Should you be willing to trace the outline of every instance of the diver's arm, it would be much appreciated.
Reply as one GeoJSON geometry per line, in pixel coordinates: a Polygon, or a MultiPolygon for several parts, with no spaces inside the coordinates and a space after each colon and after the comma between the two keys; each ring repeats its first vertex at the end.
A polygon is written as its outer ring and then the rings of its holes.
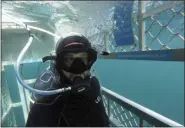
{"type": "MultiPolygon", "coordinates": [[[[61,110],[60,108],[62,108],[60,105],[57,109],[55,102],[53,105],[39,104],[35,103],[37,104],[33,104],[32,108],[30,110],[27,121],[26,126],[27,127],[57,127],[58,125],[59,117],[61,110]]],[[[64,119],[60,118],[60,126],[62,126],[66,127],[67,125],[64,119]]],[[[63,102],[60,103],[63,104],[63,102]]],[[[57,104],[58,106],[58,103],[57,104]]]]}
{"type": "Polygon", "coordinates": [[[96,116],[95,118],[97,119],[95,120],[98,121],[99,127],[109,127],[109,119],[106,113],[105,108],[103,104],[103,100],[101,99],[97,105],[96,103],[96,106],[94,110],[96,111],[93,113],[96,113],[95,117],[96,116]]]}
{"type": "Polygon", "coordinates": [[[44,117],[45,114],[43,114],[43,111],[39,109],[37,105],[34,104],[31,109],[29,113],[28,118],[26,123],[26,127],[38,127],[45,126],[42,124],[44,117]]]}
{"type": "Polygon", "coordinates": [[[92,125],[94,125],[100,127],[109,127],[109,119],[106,113],[105,108],[103,102],[103,100],[100,89],[101,88],[99,82],[97,78],[96,80],[95,76],[92,80],[92,85],[96,91],[95,92],[96,97],[94,102],[94,106],[91,112],[91,115],[93,119],[93,121],[92,125]]]}

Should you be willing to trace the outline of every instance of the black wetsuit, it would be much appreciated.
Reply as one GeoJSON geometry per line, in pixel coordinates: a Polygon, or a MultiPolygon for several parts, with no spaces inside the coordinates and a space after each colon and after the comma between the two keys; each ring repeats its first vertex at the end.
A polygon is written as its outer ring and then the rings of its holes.
{"type": "MultiPolygon", "coordinates": [[[[73,126],[82,127],[108,127],[109,125],[109,120],[104,107],[100,90],[100,85],[98,81],[95,77],[91,77],[90,87],[91,87],[87,92],[83,93],[78,93],[78,94],[70,92],[66,92],[64,93],[46,96],[42,96],[36,95],[36,97],[31,97],[36,101],[31,107],[26,125],[28,127],[59,127],[57,126],[64,127],[68,127],[66,126],[75,127],[73,126]]],[[[39,86],[34,88],[45,90],[48,90],[57,89],[56,85],[59,86],[56,84],[51,84],[50,89],[46,89],[49,87],[42,87],[44,82],[40,81],[38,78],[36,83],[37,83],[41,84],[39,86]]],[[[48,79],[47,83],[52,83],[52,79],[48,79]]],[[[48,77],[48,73],[47,75],[46,73],[44,77],[48,77]]]]}

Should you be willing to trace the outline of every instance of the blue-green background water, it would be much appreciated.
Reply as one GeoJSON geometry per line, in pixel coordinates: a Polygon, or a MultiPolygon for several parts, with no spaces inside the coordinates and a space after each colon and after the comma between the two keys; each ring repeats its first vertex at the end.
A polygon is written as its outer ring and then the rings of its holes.
{"type": "MultiPolygon", "coordinates": [[[[169,62],[153,61],[117,60],[104,60],[98,59],[94,66],[95,71],[95,75],[97,76],[99,80],[101,85],[119,94],[156,112],[175,121],[180,123],[184,125],[184,62],[169,62]]],[[[24,79],[31,79],[35,78],[38,74],[44,70],[44,67],[47,67],[47,62],[46,64],[30,63],[23,66],[21,73],[24,79]]],[[[12,84],[12,82],[7,78],[7,82],[12,84]]],[[[12,97],[15,98],[15,95],[12,97]]]]}
{"type": "Polygon", "coordinates": [[[175,62],[145,61],[123,60],[98,60],[95,65],[96,70],[100,81],[102,85],[113,91],[146,107],[169,118],[182,124],[184,124],[184,62],[175,62]]]}
{"type": "MultiPolygon", "coordinates": [[[[169,118],[182,124],[184,124],[184,62],[141,61],[139,60],[136,61],[132,60],[98,60],[94,67],[98,75],[101,85],[119,94],[163,115],[169,118]]],[[[8,32],[4,30],[2,33],[2,61],[11,61],[15,62],[18,55],[20,51],[24,46],[29,36],[25,33],[20,33],[8,32]]],[[[38,59],[50,54],[46,49],[35,40],[34,40],[33,44],[26,54],[25,59],[38,59]]],[[[174,19],[168,26],[172,28],[175,32],[179,32],[179,28],[184,28],[184,16],[176,15],[174,19]]],[[[54,41],[50,36],[42,35],[37,33],[40,40],[42,40],[49,50],[50,52],[53,47],[54,41]]],[[[164,24],[167,24],[170,18],[175,14],[168,10],[158,16],[157,19],[164,24]]],[[[164,44],[167,44],[173,35],[165,28],[158,37],[164,44]]],[[[184,48],[184,41],[176,36],[168,45],[171,48],[184,48]]],[[[154,23],[150,30],[153,35],[156,36],[162,28],[156,23],[154,23]]],[[[150,48],[153,49],[160,49],[161,45],[155,40],[154,40],[150,48]]],[[[36,26],[42,27],[48,30],[48,27],[44,26],[45,19],[40,18],[41,23],[36,26]]],[[[36,67],[34,66],[29,70],[33,72],[33,76],[37,75],[38,65],[36,67]]],[[[146,30],[152,22],[149,16],[146,20],[146,30]]],[[[147,32],[146,35],[146,44],[150,43],[152,39],[147,32]]],[[[133,27],[135,30],[135,34],[138,35],[137,31],[138,29],[134,23],[133,27]]],[[[36,14],[29,10],[28,12],[32,14],[33,18],[36,14]]],[[[34,10],[37,3],[31,6],[33,10],[34,10]]],[[[184,30],[179,33],[184,37],[184,30]]],[[[21,7],[19,13],[24,12],[21,7]]],[[[185,7],[184,5],[180,5],[179,8],[185,7]]],[[[38,5],[38,9],[40,9],[42,5],[38,5]]],[[[71,13],[69,17],[74,17],[71,13]]],[[[125,49],[130,49],[130,47],[126,47],[125,49]]],[[[26,3],[28,7],[29,7],[29,3],[26,3]]],[[[93,43],[99,43],[98,41],[93,43]]],[[[58,14],[62,13],[62,11],[59,13],[58,14]]],[[[108,41],[112,41],[111,39],[108,41]]],[[[138,44],[138,40],[136,43],[138,44]]]]}

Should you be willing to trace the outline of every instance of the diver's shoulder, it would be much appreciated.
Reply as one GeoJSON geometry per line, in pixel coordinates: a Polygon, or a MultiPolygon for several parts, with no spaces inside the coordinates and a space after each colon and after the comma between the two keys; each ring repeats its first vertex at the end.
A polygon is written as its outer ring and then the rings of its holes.
{"type": "MultiPolygon", "coordinates": [[[[46,69],[37,77],[33,88],[36,89],[44,91],[55,90],[60,88],[61,87],[58,76],[55,72],[55,71],[52,70],[52,67],[49,67],[46,69]]],[[[32,93],[31,100],[35,103],[50,103],[54,100],[61,95],[60,93],[52,95],[42,95],[34,93],[32,93]]]]}
{"type": "Polygon", "coordinates": [[[36,81],[34,87],[36,89],[43,90],[54,89],[58,87],[57,85],[61,83],[59,81],[59,77],[56,72],[57,71],[55,71],[51,69],[53,68],[49,67],[43,71],[36,79],[36,81]]]}
{"type": "Polygon", "coordinates": [[[100,87],[100,84],[98,78],[96,76],[92,76],[91,79],[91,83],[93,86],[100,87]]]}
{"type": "Polygon", "coordinates": [[[46,106],[44,107],[56,106],[56,104],[59,105],[64,105],[66,101],[68,95],[67,94],[57,93],[59,94],[47,95],[43,95],[39,97],[35,97],[34,93],[31,98],[32,100],[32,102],[30,104],[30,108],[33,106],[46,106]]]}
{"type": "Polygon", "coordinates": [[[91,76],[91,82],[98,84],[99,84],[99,81],[97,77],[95,76],[91,76]]]}

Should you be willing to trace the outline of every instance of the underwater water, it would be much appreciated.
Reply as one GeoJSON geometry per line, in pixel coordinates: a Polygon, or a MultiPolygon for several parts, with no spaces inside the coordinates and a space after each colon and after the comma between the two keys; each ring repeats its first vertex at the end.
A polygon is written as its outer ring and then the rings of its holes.
{"type": "MultiPolygon", "coordinates": [[[[184,62],[141,61],[127,60],[108,60],[98,59],[93,68],[97,72],[95,73],[99,80],[101,85],[109,89],[150,109],[179,123],[184,125],[184,62]]],[[[67,32],[74,31],[82,33],[88,36],[99,32],[104,29],[111,29],[113,23],[112,18],[113,7],[118,3],[114,2],[105,2],[101,1],[95,2],[89,2],[75,1],[71,3],[69,1],[56,3],[47,1],[45,2],[16,2],[16,4],[12,2],[5,2],[2,4],[2,8],[8,11],[13,15],[17,15],[25,19],[37,21],[40,22],[35,25],[44,28],[56,34],[63,35],[67,32]],[[50,28],[46,28],[47,24],[50,28]]],[[[2,59],[4,63],[15,63],[17,57],[20,51],[24,47],[29,35],[4,31],[2,33],[2,59]]],[[[49,52],[54,49],[54,45],[57,39],[44,35],[38,35],[38,37],[44,44],[44,45],[35,40],[25,57],[25,60],[33,60],[40,59],[44,56],[49,55],[49,52]]],[[[173,21],[168,26],[172,28],[176,32],[180,32],[180,36],[184,36],[184,30],[180,31],[182,27],[184,28],[184,17],[176,15],[173,21]]],[[[176,37],[172,39],[171,43],[167,44],[170,48],[184,48],[184,42],[180,39],[176,37]]],[[[155,17],[159,19],[164,24],[168,23],[172,14],[169,10],[155,17]]],[[[159,39],[166,43],[170,40],[173,35],[166,30],[163,30],[159,36],[159,39]]],[[[155,36],[160,32],[161,27],[155,23],[150,30],[155,36]]],[[[103,49],[102,39],[97,42],[93,42],[96,47],[99,50],[103,49]]],[[[159,44],[156,40],[151,44],[151,49],[161,49],[159,44]]],[[[158,6],[158,4],[153,4],[149,1],[146,5],[148,11],[152,7],[158,6]]],[[[145,41],[147,45],[152,39],[147,32],[145,41]]],[[[149,17],[146,21],[146,30],[152,22],[149,17]]],[[[136,35],[138,34],[136,25],[132,24],[136,35]]],[[[137,8],[133,8],[133,15],[137,15],[137,8]]],[[[181,9],[185,5],[180,5],[180,7],[175,9],[181,9]]],[[[1,19],[6,20],[6,17],[1,19]]],[[[112,42],[111,37],[109,42],[112,42]]],[[[184,10],[180,11],[184,13],[184,10]]],[[[37,70],[36,66],[35,70],[37,70]]]]}
{"type": "Polygon", "coordinates": [[[95,65],[96,73],[98,74],[100,82],[103,86],[113,91],[146,107],[179,123],[184,124],[184,63],[174,62],[161,62],[145,61],[123,60],[98,60],[95,65]]]}

